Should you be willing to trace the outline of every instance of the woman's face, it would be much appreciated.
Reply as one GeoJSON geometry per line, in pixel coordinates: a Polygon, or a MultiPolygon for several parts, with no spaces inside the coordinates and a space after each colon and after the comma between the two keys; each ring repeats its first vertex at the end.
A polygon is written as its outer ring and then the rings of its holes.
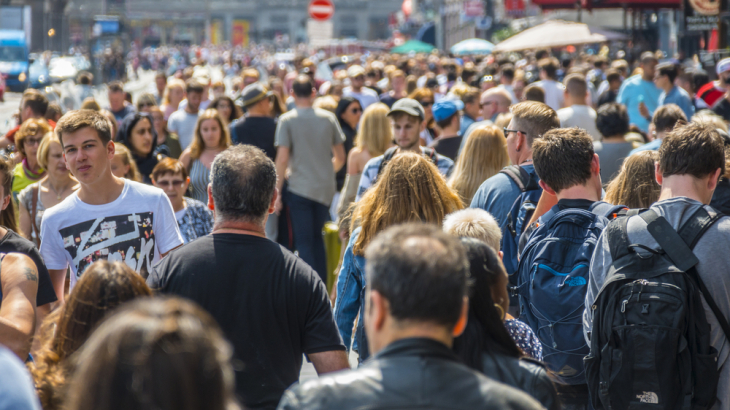
{"type": "Polygon", "coordinates": [[[164,126],[165,126],[164,116],[162,112],[156,111],[151,114],[153,121],[153,125],[158,136],[158,144],[164,142],[165,138],[164,126]]]}
{"type": "Polygon", "coordinates": [[[176,102],[178,103],[182,101],[184,97],[184,90],[180,87],[175,87],[171,88],[169,94],[169,98],[172,103],[176,102]]]}
{"type": "Polygon", "coordinates": [[[29,162],[35,164],[37,160],[37,154],[38,148],[44,136],[43,132],[39,132],[34,135],[26,137],[23,142],[26,156],[29,162]]]}
{"type": "Polygon", "coordinates": [[[226,121],[230,118],[232,110],[232,108],[228,100],[223,99],[218,102],[218,106],[217,109],[222,118],[226,121]]]}
{"type": "Polygon", "coordinates": [[[162,189],[173,204],[178,203],[183,200],[184,195],[188,188],[189,183],[189,179],[183,179],[182,174],[171,174],[169,173],[159,177],[154,181],[154,185],[162,189]]]}
{"type": "Polygon", "coordinates": [[[504,312],[507,312],[509,305],[509,298],[507,290],[508,282],[508,277],[505,271],[502,269],[500,273],[498,273],[498,277],[495,284],[491,288],[491,295],[494,302],[499,305],[503,308],[504,312]]]}
{"type": "Polygon", "coordinates": [[[63,156],[63,149],[61,145],[56,142],[52,142],[49,147],[47,162],[48,166],[48,171],[58,176],[63,176],[68,175],[69,171],[66,166],[63,156]]]}
{"type": "Polygon", "coordinates": [[[206,148],[215,148],[220,145],[221,133],[221,129],[219,124],[217,120],[213,118],[205,120],[201,123],[200,133],[206,148]]]}
{"type": "Polygon", "coordinates": [[[349,105],[341,115],[342,119],[352,128],[355,129],[362,115],[362,109],[359,102],[354,102],[349,105]]]}
{"type": "Polygon", "coordinates": [[[119,178],[124,178],[130,170],[130,165],[125,164],[122,158],[124,155],[114,155],[114,156],[111,162],[111,168],[113,175],[119,178]]]}
{"type": "Polygon", "coordinates": [[[149,119],[143,118],[136,123],[132,129],[130,137],[130,147],[138,156],[147,156],[152,150],[153,140],[152,125],[149,119]]]}

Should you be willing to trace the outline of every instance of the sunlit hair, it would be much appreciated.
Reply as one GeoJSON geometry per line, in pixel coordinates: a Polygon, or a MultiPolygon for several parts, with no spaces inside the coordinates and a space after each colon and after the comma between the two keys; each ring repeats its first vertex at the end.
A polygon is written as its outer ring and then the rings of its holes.
{"type": "Polygon", "coordinates": [[[313,103],[313,108],[318,108],[326,110],[334,114],[336,111],[338,105],[338,101],[333,97],[328,95],[316,98],[313,103]]]}
{"type": "Polygon", "coordinates": [[[366,150],[373,158],[382,155],[391,146],[393,139],[392,128],[389,120],[387,116],[389,110],[388,106],[382,103],[376,103],[369,106],[365,110],[361,119],[357,135],[355,141],[355,145],[362,150],[366,150]]]}
{"type": "Polygon", "coordinates": [[[170,81],[169,81],[165,88],[165,90],[163,100],[163,104],[165,105],[169,105],[170,103],[170,90],[174,88],[179,88],[179,89],[184,91],[185,89],[185,82],[179,79],[175,79],[170,81]]]}
{"type": "Polygon", "coordinates": [[[229,130],[216,109],[208,109],[199,115],[195,128],[193,141],[192,141],[190,146],[191,154],[191,158],[198,159],[206,148],[205,143],[202,137],[201,130],[203,122],[207,120],[213,119],[217,121],[220,129],[220,140],[217,148],[225,149],[231,146],[231,140],[229,130]]]}
{"type": "Polygon", "coordinates": [[[24,144],[26,138],[34,136],[39,134],[44,136],[53,130],[45,119],[40,119],[33,118],[25,120],[15,135],[15,144],[17,148],[24,157],[26,156],[24,144]]]}
{"type": "Polygon", "coordinates": [[[188,176],[188,172],[184,165],[178,160],[173,158],[168,157],[159,161],[152,171],[151,178],[153,181],[157,181],[158,179],[167,175],[176,175],[180,174],[183,180],[187,180],[188,176]]]}
{"type": "Polygon", "coordinates": [[[40,167],[47,170],[48,164],[48,157],[50,150],[50,146],[54,143],[58,144],[62,151],[63,148],[60,140],[54,132],[48,132],[44,137],[40,143],[37,152],[37,162],[40,167]]]}
{"type": "Polygon", "coordinates": [[[637,209],[649,208],[652,204],[658,200],[660,193],[660,187],[656,181],[655,176],[655,164],[659,159],[659,154],[655,151],[649,150],[645,150],[630,156],[625,159],[620,171],[608,185],[606,189],[605,201],[615,205],[624,205],[630,208],[639,208],[637,209]]]}
{"type": "Polygon", "coordinates": [[[502,236],[501,230],[499,225],[495,218],[488,212],[479,208],[466,208],[450,214],[445,218],[443,226],[445,232],[449,233],[456,236],[473,238],[482,241],[492,248],[495,252],[499,252],[502,236]]]}
{"type": "Polygon", "coordinates": [[[37,392],[44,410],[60,409],[68,373],[67,358],[82,346],[98,323],[113,309],[125,302],[143,296],[151,296],[151,292],[142,277],[121,261],[113,262],[99,260],[90,266],[82,275],[68,297],[65,305],[47,318],[41,330],[42,347],[32,363],[28,364],[34,380],[37,392]]]}
{"type": "MultiPolygon", "coordinates": [[[[12,165],[8,160],[1,156],[0,157],[0,180],[2,181],[3,195],[8,196],[12,194],[12,190],[13,170],[12,165]]],[[[0,225],[16,232],[18,231],[18,220],[17,218],[15,201],[11,198],[7,207],[0,212],[0,225]]],[[[4,200],[4,197],[0,197],[0,200],[4,200]]]]}
{"type": "Polygon", "coordinates": [[[495,175],[503,168],[509,164],[509,160],[505,138],[501,129],[493,125],[488,125],[475,129],[470,133],[456,162],[454,170],[448,182],[449,187],[458,193],[464,204],[468,206],[479,187],[485,180],[495,175]]]}
{"type": "Polygon", "coordinates": [[[124,144],[120,143],[115,143],[115,158],[120,158],[125,165],[129,166],[129,170],[124,176],[126,179],[138,182],[142,182],[142,177],[139,171],[131,152],[124,144]]]}
{"type": "Polygon", "coordinates": [[[190,301],[181,298],[159,297],[137,300],[125,305],[103,322],[73,358],[74,372],[69,381],[68,398],[64,404],[65,410],[98,410],[177,409],[236,410],[240,408],[236,402],[234,391],[235,380],[231,363],[232,349],[212,316],[190,301]]]}
{"type": "Polygon", "coordinates": [[[377,233],[390,226],[408,222],[425,222],[441,225],[446,215],[463,207],[458,195],[448,187],[435,165],[421,155],[409,152],[405,152],[396,155],[390,160],[374,185],[368,190],[357,204],[353,214],[351,231],[360,225],[362,229],[353,247],[353,254],[362,256],[366,247],[377,233]]]}

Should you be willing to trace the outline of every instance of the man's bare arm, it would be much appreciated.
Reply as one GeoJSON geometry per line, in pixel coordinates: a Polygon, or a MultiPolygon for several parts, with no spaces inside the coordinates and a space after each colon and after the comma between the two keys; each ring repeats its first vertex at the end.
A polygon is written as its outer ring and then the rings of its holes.
{"type": "Polygon", "coordinates": [[[316,371],[320,375],[327,373],[346,369],[350,369],[348,358],[345,350],[334,350],[320,353],[308,354],[307,356],[314,366],[316,371]]]}
{"type": "Polygon", "coordinates": [[[0,343],[6,346],[23,360],[27,359],[31,343],[31,338],[35,330],[36,308],[35,303],[38,287],[38,274],[36,266],[30,258],[21,254],[12,253],[5,256],[0,267],[0,284],[3,296],[0,305],[0,343]]]}

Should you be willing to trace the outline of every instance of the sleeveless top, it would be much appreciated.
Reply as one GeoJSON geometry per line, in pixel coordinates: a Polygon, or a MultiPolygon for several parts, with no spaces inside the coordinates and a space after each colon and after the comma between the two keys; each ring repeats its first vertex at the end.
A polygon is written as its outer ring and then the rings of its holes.
{"type": "MultiPolygon", "coordinates": [[[[33,188],[38,187],[38,199],[36,205],[36,211],[35,220],[37,229],[40,230],[43,215],[46,208],[42,202],[40,190],[40,181],[30,185],[23,189],[18,195],[18,202],[28,211],[31,216],[33,215],[32,204],[33,188]]],[[[41,233],[39,232],[32,232],[32,241],[37,244],[40,242],[40,238],[35,237],[41,233]]]]}
{"type": "Polygon", "coordinates": [[[192,163],[190,174],[192,198],[197,200],[206,204],[208,203],[207,187],[209,183],[209,178],[210,170],[204,166],[200,159],[195,159],[192,163]]]}

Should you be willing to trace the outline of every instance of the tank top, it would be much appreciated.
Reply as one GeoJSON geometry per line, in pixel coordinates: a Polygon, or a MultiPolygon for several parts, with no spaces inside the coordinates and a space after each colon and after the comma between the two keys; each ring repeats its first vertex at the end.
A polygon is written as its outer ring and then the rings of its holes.
{"type": "Polygon", "coordinates": [[[207,187],[209,183],[209,178],[210,170],[204,166],[200,159],[195,159],[192,164],[190,175],[192,194],[193,198],[204,203],[208,203],[207,187]]]}

